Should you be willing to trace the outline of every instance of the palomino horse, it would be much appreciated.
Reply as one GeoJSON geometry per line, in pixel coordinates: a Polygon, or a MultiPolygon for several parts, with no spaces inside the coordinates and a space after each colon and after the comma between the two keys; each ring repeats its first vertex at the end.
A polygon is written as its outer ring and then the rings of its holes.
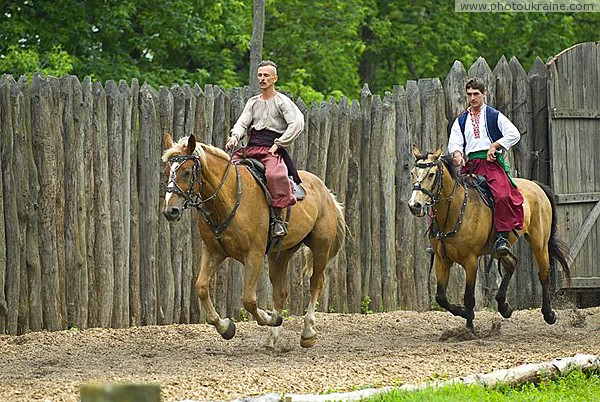
{"type": "Polygon", "coordinates": [[[212,324],[223,338],[230,339],[235,335],[235,324],[228,318],[221,318],[216,311],[209,294],[209,282],[225,258],[232,257],[244,265],[244,279],[242,301],[244,307],[260,325],[272,326],[272,331],[267,346],[275,346],[278,334],[277,327],[283,323],[281,314],[287,300],[288,292],[286,280],[288,263],[293,254],[304,244],[312,251],[312,261],[308,257],[305,269],[313,271],[310,280],[310,299],[304,319],[304,326],[301,336],[301,346],[312,347],[317,339],[314,327],[316,305],[324,285],[326,265],[339,251],[344,241],[346,226],[341,206],[319,178],[306,171],[299,171],[307,196],[291,208],[289,232],[281,244],[268,255],[270,280],[272,284],[274,310],[270,312],[259,308],[256,293],[257,283],[267,248],[270,215],[265,196],[249,171],[232,163],[228,154],[222,150],[205,144],[197,143],[193,134],[174,143],[170,134],[165,134],[166,149],[161,159],[166,163],[165,171],[168,181],[163,214],[169,221],[177,221],[188,206],[195,206],[200,212],[198,226],[203,240],[199,275],[195,286],[196,292],[207,315],[207,321],[212,324]]]}
{"type": "MultiPolygon", "coordinates": [[[[474,188],[467,188],[456,172],[452,162],[452,157],[448,155],[441,156],[442,148],[433,153],[422,153],[415,144],[413,148],[415,164],[412,170],[413,192],[408,204],[411,212],[420,218],[425,215],[426,207],[430,207],[432,218],[429,237],[434,253],[434,261],[437,284],[436,302],[454,315],[466,318],[466,327],[473,331],[474,308],[475,302],[474,293],[478,264],[478,257],[487,254],[491,254],[495,237],[491,210],[482,200],[474,188]],[[446,293],[452,262],[462,265],[466,272],[466,281],[463,306],[449,303],[446,293]]],[[[550,275],[556,268],[556,259],[561,264],[566,276],[570,279],[570,273],[566,257],[567,253],[564,244],[556,238],[556,208],[552,191],[543,184],[523,179],[514,179],[524,198],[524,227],[518,233],[519,237],[524,235],[529,242],[538,266],[538,274],[542,289],[542,313],[546,322],[552,325],[556,320],[556,316],[551,306],[549,285],[550,275]]],[[[506,291],[517,262],[512,258],[501,258],[504,268],[503,278],[496,295],[498,310],[504,318],[509,318],[513,310],[506,301],[506,291]]],[[[513,232],[509,240],[513,244],[518,240],[513,232]]]]}

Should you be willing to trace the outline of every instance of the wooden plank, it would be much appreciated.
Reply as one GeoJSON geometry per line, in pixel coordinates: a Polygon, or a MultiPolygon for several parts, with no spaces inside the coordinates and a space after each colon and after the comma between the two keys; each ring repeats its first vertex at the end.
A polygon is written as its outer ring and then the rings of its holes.
{"type": "Polygon", "coordinates": [[[139,103],[140,107],[139,124],[139,182],[144,184],[139,187],[140,263],[140,297],[142,306],[140,320],[140,325],[157,325],[157,270],[158,257],[157,249],[158,245],[159,221],[157,204],[159,200],[159,193],[160,173],[157,168],[161,140],[156,137],[162,137],[158,123],[158,112],[156,106],[158,95],[150,85],[144,84],[140,90],[139,103]]]}
{"type": "Polygon", "coordinates": [[[380,265],[382,280],[382,291],[383,295],[382,306],[384,311],[393,311],[397,308],[396,243],[396,229],[395,220],[396,210],[395,173],[397,164],[396,155],[396,141],[395,100],[391,93],[387,92],[383,99],[381,139],[379,143],[379,157],[380,193],[382,197],[380,204],[381,211],[380,218],[380,242],[381,246],[380,265]]]}
{"type": "Polygon", "coordinates": [[[96,264],[94,256],[95,242],[95,209],[94,162],[94,148],[89,144],[93,144],[93,123],[94,97],[92,91],[92,83],[90,77],[86,77],[82,84],[83,108],[86,112],[84,119],[82,119],[82,129],[86,131],[83,140],[85,144],[84,150],[85,194],[85,210],[86,218],[85,222],[86,244],[86,260],[88,271],[88,326],[98,326],[98,306],[99,302],[96,293],[96,264]]]}
{"type": "Polygon", "coordinates": [[[348,161],[347,186],[345,200],[345,214],[348,230],[345,245],[347,268],[348,309],[352,312],[360,312],[362,297],[362,251],[361,247],[362,219],[361,185],[362,181],[361,156],[361,143],[362,115],[359,102],[354,100],[350,108],[350,124],[348,137],[348,161]]]}
{"type": "Polygon", "coordinates": [[[372,311],[377,312],[383,311],[382,277],[381,266],[381,218],[383,197],[380,188],[381,184],[381,180],[379,172],[382,162],[380,158],[380,149],[382,146],[382,128],[383,118],[381,97],[373,94],[371,108],[371,120],[369,156],[370,163],[368,169],[370,173],[369,186],[369,198],[371,213],[371,227],[368,235],[371,250],[370,261],[370,284],[368,293],[370,297],[372,311]]]}
{"type": "Polygon", "coordinates": [[[13,335],[19,334],[18,321],[20,308],[21,252],[20,237],[20,229],[18,213],[18,198],[19,192],[14,189],[18,187],[19,180],[15,175],[20,162],[14,150],[15,134],[13,129],[11,97],[10,96],[11,88],[15,83],[11,76],[0,80],[0,130],[2,134],[0,138],[0,162],[2,170],[2,184],[1,188],[3,201],[3,211],[2,215],[4,228],[4,240],[9,247],[5,247],[5,266],[3,270],[7,278],[5,286],[6,314],[6,333],[13,335]]]}
{"type": "MultiPolygon", "coordinates": [[[[66,278],[65,289],[66,293],[67,327],[85,328],[87,324],[87,318],[80,311],[87,313],[87,267],[84,260],[85,252],[85,236],[84,227],[85,217],[81,212],[85,208],[67,208],[65,212],[65,236],[71,240],[65,243],[65,256],[66,278]],[[82,283],[86,285],[82,288],[82,283]]],[[[65,204],[70,205],[82,205],[81,201],[85,200],[84,192],[83,159],[83,150],[80,145],[81,128],[78,124],[81,113],[82,96],[79,81],[73,81],[65,76],[61,82],[61,97],[65,107],[65,113],[63,117],[63,128],[62,132],[65,152],[65,185],[68,190],[65,193],[65,204]]]]}
{"type": "MultiPolygon", "coordinates": [[[[42,284],[38,224],[39,216],[35,212],[38,201],[39,185],[37,168],[33,153],[31,102],[30,84],[25,76],[21,76],[18,83],[19,91],[16,102],[20,111],[20,122],[16,124],[20,127],[22,140],[26,149],[26,154],[24,160],[28,177],[24,181],[23,186],[26,185],[24,205],[26,212],[26,244],[27,284],[26,282],[29,307],[28,331],[40,331],[43,327],[43,320],[41,292],[42,284]]],[[[86,309],[81,309],[87,314],[86,309]]],[[[86,293],[87,288],[83,288],[86,293]]]]}
{"type": "MultiPolygon", "coordinates": [[[[326,168],[327,170],[327,187],[335,193],[339,193],[340,189],[340,177],[343,166],[342,160],[343,156],[340,151],[341,143],[341,133],[340,114],[345,113],[342,109],[344,104],[337,105],[336,101],[330,100],[329,104],[331,108],[331,132],[328,143],[327,160],[326,168]]],[[[346,268],[342,261],[341,256],[339,253],[328,265],[328,280],[326,280],[328,294],[327,307],[327,311],[332,312],[343,312],[347,311],[347,305],[346,268]]],[[[348,105],[346,100],[345,106],[347,110],[348,105]]],[[[324,293],[322,299],[325,299],[326,295],[324,293]]]]}
{"type": "MultiPolygon", "coordinates": [[[[351,126],[351,108],[348,98],[343,97],[339,103],[338,118],[338,131],[337,148],[329,152],[338,152],[338,170],[337,183],[336,187],[332,189],[334,192],[338,201],[344,206],[346,205],[346,199],[348,184],[349,145],[351,126]]],[[[349,301],[348,292],[348,266],[347,261],[346,248],[342,247],[338,253],[337,260],[337,268],[340,273],[339,287],[335,290],[342,299],[338,308],[338,312],[346,313],[349,312],[348,305],[349,301]]],[[[349,235],[346,234],[346,240],[349,235]]]]}
{"type": "Polygon", "coordinates": [[[100,83],[93,83],[92,90],[94,104],[92,125],[93,123],[94,177],[95,197],[94,201],[95,215],[95,242],[94,255],[96,271],[96,295],[98,299],[98,320],[97,325],[103,327],[110,327],[112,323],[112,312],[114,305],[114,275],[113,246],[111,224],[111,211],[109,161],[106,92],[100,83]]]}
{"type": "Polygon", "coordinates": [[[124,144],[123,125],[124,97],[116,82],[109,80],[106,84],[108,155],[108,167],[110,174],[110,196],[111,224],[113,248],[114,295],[113,299],[114,305],[112,315],[112,327],[117,328],[124,328],[129,326],[128,296],[128,252],[129,245],[126,241],[125,225],[124,224],[126,216],[124,213],[125,199],[128,194],[129,180],[125,176],[126,167],[129,166],[129,161],[124,161],[124,144]]]}
{"type": "Polygon", "coordinates": [[[62,321],[59,291],[58,254],[56,242],[56,191],[56,147],[58,142],[52,137],[56,134],[52,129],[51,116],[55,113],[51,102],[52,96],[49,82],[38,75],[34,75],[32,82],[32,132],[34,155],[39,175],[40,192],[38,213],[39,219],[39,239],[41,262],[42,292],[42,304],[45,327],[49,331],[62,329],[62,321]]]}
{"type": "Polygon", "coordinates": [[[52,124],[51,130],[55,132],[54,140],[58,141],[55,149],[56,153],[56,197],[54,206],[57,222],[59,223],[55,229],[57,233],[56,240],[58,263],[59,291],[59,305],[61,316],[61,324],[62,328],[66,328],[66,319],[65,284],[66,279],[65,264],[65,245],[66,239],[64,233],[65,207],[65,195],[64,178],[65,174],[64,167],[64,148],[61,143],[62,121],[62,117],[64,113],[64,106],[60,99],[60,80],[56,77],[51,76],[47,78],[52,89],[52,98],[53,110],[51,122],[52,124]]]}
{"type": "Polygon", "coordinates": [[[547,104],[548,100],[547,75],[547,68],[541,59],[537,56],[529,73],[529,79],[531,94],[532,128],[533,145],[532,156],[531,178],[550,185],[550,166],[548,136],[548,109],[547,104]]]}
{"type": "MultiPolygon", "coordinates": [[[[360,185],[361,199],[363,202],[360,208],[360,215],[361,227],[357,235],[360,236],[361,259],[362,269],[361,275],[362,279],[362,295],[361,300],[366,306],[367,297],[370,298],[371,264],[371,239],[370,235],[372,230],[371,224],[372,208],[370,200],[371,194],[370,184],[368,180],[361,180],[360,185]]],[[[372,118],[371,107],[373,97],[366,83],[362,88],[361,95],[362,127],[360,151],[361,155],[360,159],[361,163],[360,167],[363,177],[368,177],[372,176],[370,156],[371,157],[370,149],[372,145],[372,118]]]]}
{"type": "Polygon", "coordinates": [[[570,242],[570,252],[572,260],[575,260],[583,244],[595,223],[600,215],[600,202],[597,202],[596,204],[582,224],[574,239],[570,242]]]}
{"type": "Polygon", "coordinates": [[[138,164],[138,139],[139,135],[138,128],[139,104],[139,83],[137,79],[133,79],[130,86],[128,93],[130,101],[129,110],[130,119],[129,124],[129,137],[130,159],[129,163],[130,181],[130,208],[124,212],[129,212],[130,233],[129,248],[129,305],[130,325],[139,325],[141,314],[140,283],[140,236],[139,213],[138,164]]]}
{"type": "Polygon", "coordinates": [[[600,119],[600,109],[591,109],[587,108],[577,109],[553,108],[551,111],[551,117],[554,119],[600,119]]]}
{"type": "Polygon", "coordinates": [[[584,193],[580,193],[560,194],[555,194],[555,197],[557,204],[586,203],[600,201],[600,192],[588,192],[584,193]]]}
{"type": "MultiPolygon", "coordinates": [[[[418,311],[424,311],[429,310],[431,302],[429,298],[430,293],[429,282],[429,256],[426,252],[429,243],[425,235],[428,228],[428,224],[426,219],[420,219],[410,215],[411,224],[416,226],[414,240],[414,265],[412,268],[415,280],[416,296],[414,309],[418,311]]],[[[419,87],[416,81],[408,80],[406,86],[406,93],[409,116],[410,129],[409,131],[410,137],[409,142],[412,150],[412,144],[417,144],[422,150],[426,150],[423,121],[422,116],[422,110],[419,87]]],[[[408,157],[413,159],[410,163],[411,168],[414,161],[411,152],[408,157]]]]}
{"type": "MultiPolygon", "coordinates": [[[[512,149],[511,173],[516,177],[533,178],[531,169],[534,144],[534,139],[532,135],[531,106],[532,105],[529,78],[525,71],[516,58],[512,57],[509,63],[512,79],[511,120],[521,134],[521,139],[512,149]]],[[[529,246],[524,238],[515,245],[515,252],[519,259],[518,267],[515,273],[515,280],[508,290],[509,301],[517,308],[526,308],[533,303],[541,302],[541,289],[538,278],[538,271],[529,246]]]]}
{"type": "Polygon", "coordinates": [[[600,288],[600,277],[594,276],[592,277],[574,277],[568,282],[563,280],[562,289],[585,289],[596,288],[596,289],[600,288]]]}
{"type": "MultiPolygon", "coordinates": [[[[192,290],[193,280],[193,266],[195,262],[192,237],[193,217],[195,216],[191,211],[183,217],[181,224],[181,246],[181,275],[179,288],[181,293],[179,304],[180,312],[178,317],[174,311],[174,321],[181,323],[190,323],[190,314],[191,302],[193,294],[192,290]]],[[[185,120],[183,135],[187,136],[194,134],[197,105],[197,101],[195,95],[189,85],[184,85],[183,90],[183,119],[185,120]]],[[[179,107],[180,103],[176,102],[176,106],[179,107]]]]}
{"type": "MultiPolygon", "coordinates": [[[[177,232],[181,229],[178,222],[174,224],[170,224],[164,217],[159,216],[158,229],[158,251],[157,278],[157,299],[158,303],[157,320],[157,324],[169,324],[173,323],[173,316],[175,300],[175,285],[174,270],[179,270],[181,264],[180,255],[177,251],[179,246],[177,232]],[[178,264],[179,268],[173,266],[178,264]]],[[[159,92],[157,110],[159,118],[158,122],[159,126],[158,135],[163,139],[165,132],[174,133],[174,102],[173,95],[170,90],[161,85],[159,92]]],[[[159,174],[159,188],[157,196],[162,198],[166,192],[166,178],[163,174],[159,174]]],[[[178,124],[178,131],[181,135],[183,132],[182,125],[178,124]]],[[[161,150],[165,148],[161,138],[161,150]]],[[[160,207],[154,205],[154,209],[162,208],[162,204],[160,207]]],[[[155,164],[158,166],[161,163],[157,160],[155,164]]],[[[182,137],[173,137],[176,141],[182,137]]]]}

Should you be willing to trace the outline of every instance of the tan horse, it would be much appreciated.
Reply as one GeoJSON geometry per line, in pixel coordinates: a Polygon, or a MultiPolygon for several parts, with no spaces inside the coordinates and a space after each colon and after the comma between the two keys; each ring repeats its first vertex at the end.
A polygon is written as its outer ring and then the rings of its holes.
{"type": "MultiPolygon", "coordinates": [[[[467,328],[473,330],[474,308],[475,304],[474,291],[478,266],[478,257],[487,254],[491,254],[495,235],[490,208],[482,201],[475,189],[466,187],[456,172],[450,155],[442,155],[442,147],[433,153],[422,153],[417,146],[413,146],[415,164],[412,170],[413,192],[408,204],[412,213],[420,217],[424,216],[428,206],[431,210],[432,222],[430,229],[430,242],[434,252],[434,263],[437,282],[436,300],[439,305],[455,315],[465,318],[467,328]],[[452,262],[462,265],[466,272],[466,281],[463,306],[449,303],[446,293],[452,262]]],[[[514,179],[524,198],[524,228],[518,232],[519,237],[524,236],[528,240],[538,266],[538,274],[542,289],[542,312],[546,323],[553,324],[557,317],[551,307],[550,294],[550,274],[555,270],[556,260],[560,263],[566,276],[570,278],[566,248],[556,237],[556,208],[552,191],[543,184],[523,179],[514,179]]],[[[504,268],[503,277],[496,296],[499,311],[503,317],[508,318],[512,315],[512,309],[506,301],[506,291],[515,269],[515,261],[511,258],[502,258],[504,268]]],[[[513,233],[510,237],[510,242],[514,244],[518,239],[513,233]]]]}
{"type": "Polygon", "coordinates": [[[243,306],[259,324],[273,327],[266,346],[275,347],[278,334],[277,328],[282,322],[281,313],[287,301],[288,291],[286,282],[288,262],[294,253],[304,244],[312,250],[312,262],[308,257],[305,269],[312,270],[310,281],[310,299],[304,319],[304,326],[301,336],[301,346],[312,347],[317,339],[314,327],[316,305],[324,285],[326,265],[339,251],[344,241],[346,227],[341,206],[319,178],[306,171],[299,171],[306,193],[306,198],[296,203],[291,209],[288,235],[284,237],[281,247],[276,247],[269,255],[269,275],[272,286],[274,310],[270,312],[259,308],[256,295],[257,284],[267,246],[269,226],[269,212],[265,196],[248,170],[231,163],[230,156],[222,150],[208,145],[197,143],[193,135],[173,143],[171,135],[165,134],[166,149],[162,157],[168,182],[163,213],[169,221],[177,221],[188,206],[194,206],[201,212],[198,223],[202,239],[202,246],[200,270],[195,288],[208,320],[226,340],[235,336],[235,324],[228,318],[221,318],[216,311],[209,294],[209,282],[225,258],[232,257],[244,265],[243,306]]]}

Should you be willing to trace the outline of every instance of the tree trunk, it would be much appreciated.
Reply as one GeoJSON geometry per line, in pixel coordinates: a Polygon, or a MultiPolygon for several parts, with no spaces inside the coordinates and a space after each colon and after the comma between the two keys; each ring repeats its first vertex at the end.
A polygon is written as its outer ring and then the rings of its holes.
{"type": "Polygon", "coordinates": [[[257,69],[262,57],[264,26],[265,9],[264,0],[253,0],[253,28],[250,46],[250,60],[249,81],[252,92],[257,93],[259,88],[258,85],[258,80],[256,74],[257,69]]]}

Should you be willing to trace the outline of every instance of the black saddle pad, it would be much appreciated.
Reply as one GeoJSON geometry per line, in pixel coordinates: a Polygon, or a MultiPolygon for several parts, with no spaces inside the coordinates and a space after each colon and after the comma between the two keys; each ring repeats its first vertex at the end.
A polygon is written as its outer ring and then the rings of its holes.
{"type": "Polygon", "coordinates": [[[494,207],[494,201],[486,180],[484,176],[480,175],[470,174],[466,174],[463,178],[464,183],[469,187],[476,189],[481,198],[484,202],[488,206],[493,209],[494,207]]]}

